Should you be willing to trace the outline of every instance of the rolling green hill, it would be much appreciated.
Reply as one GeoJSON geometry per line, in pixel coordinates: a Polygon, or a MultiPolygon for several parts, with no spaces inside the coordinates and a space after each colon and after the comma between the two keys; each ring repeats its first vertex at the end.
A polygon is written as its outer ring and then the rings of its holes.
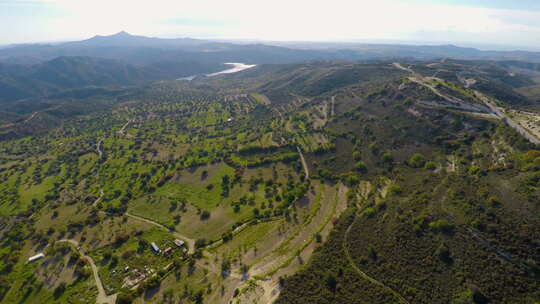
{"type": "MultiPolygon", "coordinates": [[[[409,60],[362,63],[327,61],[298,64],[262,65],[235,74],[196,78],[192,81],[162,81],[125,88],[92,87],[58,92],[45,99],[29,99],[9,102],[0,116],[0,303],[524,303],[540,302],[540,175],[540,116],[536,100],[520,92],[536,83],[533,76],[493,62],[440,60],[430,61],[409,60]],[[32,262],[27,260],[40,252],[44,257],[32,262]]],[[[143,74],[131,73],[130,66],[85,58],[60,58],[52,68],[43,68],[49,82],[68,87],[75,81],[98,85],[102,74],[116,81],[137,81],[143,74]]]]}

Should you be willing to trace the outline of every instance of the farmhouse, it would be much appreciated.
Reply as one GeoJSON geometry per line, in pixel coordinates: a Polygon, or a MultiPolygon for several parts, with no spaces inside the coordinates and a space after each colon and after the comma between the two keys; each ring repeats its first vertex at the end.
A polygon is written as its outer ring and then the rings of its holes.
{"type": "Polygon", "coordinates": [[[185,244],[185,242],[183,240],[175,239],[174,242],[175,245],[179,247],[183,247],[185,244]]]}
{"type": "Polygon", "coordinates": [[[161,251],[158,246],[157,246],[155,242],[152,242],[151,245],[152,248],[156,253],[160,253],[161,251]]]}
{"type": "Polygon", "coordinates": [[[42,253],[40,253],[38,254],[28,258],[28,263],[30,263],[39,259],[43,258],[45,255],[42,253]]]}
{"type": "Polygon", "coordinates": [[[168,254],[173,250],[171,249],[173,248],[169,247],[167,248],[162,252],[166,255],[168,254]]]}

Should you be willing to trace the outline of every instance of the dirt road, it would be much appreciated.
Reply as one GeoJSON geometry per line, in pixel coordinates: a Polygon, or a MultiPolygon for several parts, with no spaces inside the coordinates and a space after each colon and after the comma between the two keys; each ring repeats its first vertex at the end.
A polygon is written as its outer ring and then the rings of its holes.
{"type": "Polygon", "coordinates": [[[101,279],[100,280],[98,269],[95,263],[91,257],[84,254],[80,249],[79,244],[77,241],[70,239],[63,239],[57,241],[57,243],[61,242],[65,242],[73,245],[80,254],[82,258],[86,260],[90,264],[93,274],[97,289],[98,289],[98,294],[96,300],[96,304],[115,304],[117,295],[115,294],[111,295],[107,295],[104,289],[101,279]]]}
{"type": "Polygon", "coordinates": [[[298,145],[297,147],[298,153],[299,153],[304,170],[306,178],[307,181],[309,178],[309,170],[303,154],[301,149],[298,145]]]}
{"type": "Polygon", "coordinates": [[[408,72],[412,74],[414,74],[414,71],[412,69],[408,68],[407,68],[403,66],[399,63],[394,61],[393,66],[401,70],[408,72]]]}
{"type": "Polygon", "coordinates": [[[102,190],[100,190],[101,194],[100,195],[94,202],[92,205],[94,207],[100,202],[104,195],[104,191],[102,190]]]}
{"type": "Polygon", "coordinates": [[[100,159],[102,158],[103,154],[102,150],[101,149],[101,145],[103,141],[104,140],[100,139],[97,144],[97,151],[100,159]]]}
{"type": "Polygon", "coordinates": [[[126,136],[125,130],[127,127],[131,122],[131,120],[128,120],[122,127],[118,132],[120,135],[125,136],[126,136]]]}
{"type": "Polygon", "coordinates": [[[343,239],[342,246],[344,252],[348,261],[351,266],[359,275],[373,284],[377,285],[386,290],[397,298],[398,302],[408,304],[410,303],[399,293],[390,287],[370,276],[360,269],[355,262],[352,257],[349,251],[348,242],[349,235],[356,221],[360,218],[362,213],[364,209],[360,208],[361,206],[357,203],[358,211],[354,219],[349,226],[346,231],[343,239]]]}

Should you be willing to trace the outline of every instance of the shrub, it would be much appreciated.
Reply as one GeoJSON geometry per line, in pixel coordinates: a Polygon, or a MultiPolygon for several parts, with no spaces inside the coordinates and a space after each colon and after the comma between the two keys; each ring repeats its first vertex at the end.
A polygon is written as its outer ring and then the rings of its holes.
{"type": "Polygon", "coordinates": [[[116,303],[119,304],[130,304],[133,302],[134,298],[132,294],[128,293],[120,293],[117,297],[116,303]]]}
{"type": "Polygon", "coordinates": [[[204,239],[197,239],[195,242],[195,248],[200,248],[205,247],[207,242],[206,243],[206,239],[202,238],[204,239]]]}
{"type": "Polygon", "coordinates": [[[378,146],[377,142],[373,142],[369,144],[369,148],[372,154],[374,155],[378,155],[380,151],[379,147],[378,146]]]}
{"type": "Polygon", "coordinates": [[[55,299],[59,298],[64,292],[66,288],[66,284],[63,282],[61,284],[54,289],[53,295],[55,299]]]}
{"type": "Polygon", "coordinates": [[[371,217],[375,215],[376,214],[376,210],[373,208],[369,207],[364,210],[363,214],[369,217],[371,217]]]}
{"type": "Polygon", "coordinates": [[[429,161],[425,164],[424,168],[428,170],[435,170],[436,168],[436,164],[434,162],[430,161],[429,161]]]}
{"type": "Polygon", "coordinates": [[[204,221],[205,220],[209,219],[210,217],[210,212],[206,210],[205,210],[201,212],[200,216],[200,220],[204,221]]]}
{"type": "Polygon", "coordinates": [[[497,207],[501,205],[500,201],[497,196],[493,195],[489,197],[488,196],[487,202],[489,205],[493,207],[497,207]]]}
{"type": "Polygon", "coordinates": [[[364,162],[360,161],[355,164],[355,166],[356,170],[362,173],[368,172],[367,171],[367,167],[364,162]]]}
{"type": "Polygon", "coordinates": [[[392,154],[388,152],[387,152],[383,154],[382,159],[383,163],[387,163],[388,164],[392,163],[394,159],[392,154]]]}
{"type": "Polygon", "coordinates": [[[425,157],[422,154],[416,153],[409,159],[408,164],[412,167],[416,168],[420,168],[424,166],[426,161],[425,157]]]}
{"type": "Polygon", "coordinates": [[[402,192],[402,190],[400,186],[395,184],[390,186],[389,185],[388,192],[392,195],[400,195],[402,192]]]}
{"type": "Polygon", "coordinates": [[[430,229],[435,232],[451,233],[453,232],[455,228],[454,224],[452,224],[445,219],[441,219],[430,223],[429,226],[430,229]]]}
{"type": "Polygon", "coordinates": [[[437,249],[435,253],[438,258],[443,262],[447,264],[450,264],[452,261],[451,254],[449,248],[445,245],[447,244],[442,243],[437,249]]]}
{"type": "Polygon", "coordinates": [[[222,239],[224,243],[226,243],[231,240],[233,239],[233,235],[232,232],[227,232],[222,234],[222,239]]]}
{"type": "Polygon", "coordinates": [[[334,293],[335,293],[337,285],[337,281],[335,277],[331,274],[330,274],[326,277],[325,281],[327,288],[334,293]]]}
{"type": "Polygon", "coordinates": [[[468,170],[468,173],[471,175],[475,175],[480,171],[480,167],[476,165],[471,165],[468,170]]]}

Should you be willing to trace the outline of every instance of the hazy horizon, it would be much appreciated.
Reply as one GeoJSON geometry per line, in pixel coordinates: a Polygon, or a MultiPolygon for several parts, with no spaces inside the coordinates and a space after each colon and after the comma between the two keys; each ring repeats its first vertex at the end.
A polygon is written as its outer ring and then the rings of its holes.
{"type": "Polygon", "coordinates": [[[1,45],[28,43],[51,43],[86,39],[98,35],[110,35],[123,30],[135,35],[165,38],[188,37],[202,39],[239,41],[304,42],[411,44],[448,44],[485,49],[507,49],[540,50],[540,3],[529,0],[512,3],[500,0],[491,1],[439,0],[405,0],[359,1],[337,0],[330,5],[302,0],[293,2],[279,0],[271,3],[255,3],[245,0],[223,2],[203,1],[183,3],[167,0],[157,0],[150,3],[134,3],[126,1],[116,1],[112,3],[100,0],[90,2],[69,0],[0,0],[1,45]]]}
{"type": "MultiPolygon", "coordinates": [[[[184,36],[173,37],[145,36],[151,38],[168,39],[184,39],[182,38],[196,39],[220,42],[225,42],[241,44],[248,44],[261,43],[278,46],[302,48],[304,46],[310,46],[316,48],[323,48],[326,46],[329,48],[345,48],[348,46],[360,45],[364,44],[385,45],[422,46],[428,46],[451,45],[464,48],[473,48],[485,51],[523,51],[540,52],[540,47],[521,46],[517,45],[493,44],[480,44],[472,42],[440,41],[436,42],[432,41],[415,41],[379,39],[369,39],[333,40],[322,40],[318,41],[314,40],[289,40],[283,41],[255,39],[238,39],[216,38],[184,36]]],[[[121,31],[116,33],[108,35],[95,35],[78,39],[74,39],[55,41],[33,41],[18,43],[0,44],[0,48],[6,48],[25,45],[48,45],[46,44],[54,45],[90,39],[97,36],[110,36],[126,31],[121,31]]],[[[127,33],[134,36],[144,36],[136,33],[127,33]]]]}

